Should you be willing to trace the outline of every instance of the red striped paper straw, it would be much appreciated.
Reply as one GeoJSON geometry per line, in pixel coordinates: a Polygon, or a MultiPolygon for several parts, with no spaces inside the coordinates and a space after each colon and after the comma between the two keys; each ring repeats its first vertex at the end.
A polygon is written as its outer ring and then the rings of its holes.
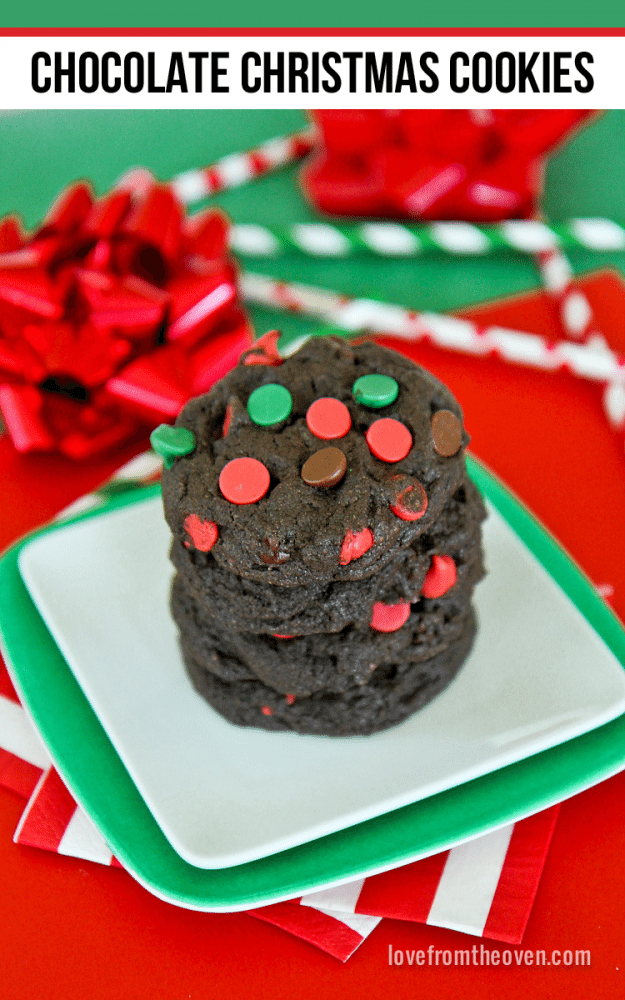
{"type": "MultiPolygon", "coordinates": [[[[625,447],[625,357],[611,350],[606,344],[582,343],[571,341],[552,341],[538,335],[496,326],[484,327],[467,320],[439,314],[417,312],[376,300],[356,299],[321,288],[278,281],[272,278],[245,271],[241,276],[241,293],[248,302],[313,317],[347,333],[370,332],[414,342],[424,340],[442,349],[451,350],[477,357],[494,356],[505,362],[544,371],[568,371],[571,375],[603,384],[603,406],[608,422],[625,447]]],[[[284,353],[292,353],[306,338],[289,341],[284,353]]]]}
{"type": "Polygon", "coordinates": [[[275,137],[248,151],[233,153],[204,168],[186,171],[173,177],[170,184],[178,198],[186,205],[199,201],[224,190],[242,185],[253,179],[260,177],[298,161],[308,154],[315,145],[315,133],[313,128],[289,135],[275,137]]]}
{"type": "MultiPolygon", "coordinates": [[[[249,150],[230,154],[203,168],[189,170],[174,176],[169,183],[177,197],[184,205],[193,204],[222,191],[244,185],[250,181],[297,162],[307,155],[316,145],[316,132],[312,128],[291,134],[275,137],[249,150]]],[[[154,182],[153,175],[145,168],[139,167],[128,170],[118,181],[116,187],[139,193],[154,182]]]]}
{"type": "MultiPolygon", "coordinates": [[[[590,345],[597,350],[605,351],[609,349],[606,339],[599,327],[592,305],[584,291],[575,284],[574,272],[566,254],[559,247],[537,254],[535,258],[544,288],[556,304],[563,332],[569,339],[590,345]]],[[[625,440],[625,387],[621,381],[608,381],[603,390],[602,401],[605,416],[611,428],[625,440]]]]}
{"type": "Polygon", "coordinates": [[[584,291],[575,285],[575,277],[570,263],[565,253],[558,247],[535,254],[535,259],[544,288],[558,307],[558,313],[563,331],[568,338],[584,342],[594,341],[604,343],[605,339],[599,330],[592,307],[584,291]]]}
{"type": "MultiPolygon", "coordinates": [[[[600,383],[625,381],[625,357],[607,348],[598,349],[592,345],[559,340],[554,342],[540,335],[496,326],[482,326],[470,320],[440,314],[413,311],[400,306],[375,300],[353,298],[323,288],[284,282],[256,273],[244,272],[241,276],[241,292],[246,302],[297,313],[321,320],[347,334],[368,332],[413,342],[425,340],[438,347],[477,357],[494,356],[505,362],[544,371],[567,371],[574,376],[600,383]]],[[[297,338],[284,344],[284,355],[292,353],[305,338],[297,338]]]]}

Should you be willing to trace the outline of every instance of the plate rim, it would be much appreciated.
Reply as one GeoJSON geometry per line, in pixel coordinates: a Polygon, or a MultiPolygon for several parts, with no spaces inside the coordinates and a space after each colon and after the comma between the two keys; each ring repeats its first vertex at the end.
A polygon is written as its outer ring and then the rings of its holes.
{"type": "MultiPolygon", "coordinates": [[[[625,766],[625,715],[555,747],[431,797],[279,853],[228,868],[199,869],[182,860],[170,846],[143,801],[49,633],[20,576],[17,563],[20,551],[33,539],[79,521],[108,514],[120,507],[148,501],[160,493],[159,483],[121,495],[96,508],[40,528],[9,548],[0,561],[0,637],[10,672],[26,708],[38,727],[58,770],[75,797],[95,823],[115,856],[143,885],[160,898],[188,908],[215,911],[251,908],[381,871],[430,855],[536,812],[615,774],[625,766]],[[88,777],[97,763],[101,779],[95,789],[88,777]],[[60,727],[53,721],[61,715],[73,724],[60,727]],[[36,663],[38,684],[33,686],[29,673],[36,663]],[[82,741],[89,752],[75,753],[82,741]]],[[[467,454],[468,471],[482,492],[567,595],[623,665],[625,661],[625,630],[580,568],[516,496],[475,457],[467,454]]]]}

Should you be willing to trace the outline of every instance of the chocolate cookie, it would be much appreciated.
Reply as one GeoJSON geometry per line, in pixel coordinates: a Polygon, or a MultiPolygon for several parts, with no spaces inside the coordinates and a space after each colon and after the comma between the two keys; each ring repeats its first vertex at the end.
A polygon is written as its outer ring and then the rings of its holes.
{"type": "Polygon", "coordinates": [[[468,439],[462,428],[462,413],[449,391],[431,375],[404,357],[370,342],[351,347],[337,338],[312,339],[280,366],[241,363],[205,396],[189,402],[178,418],[175,426],[193,434],[194,449],[174,460],[162,477],[166,518],[179,543],[211,554],[220,565],[250,579],[296,586],[362,579],[379,571],[420,535],[433,529],[445,505],[464,481],[464,447],[468,439]],[[433,418],[440,410],[448,414],[444,444],[433,418]],[[375,391],[375,381],[380,377],[396,385],[396,394],[375,391]],[[449,424],[457,428],[458,449],[451,455],[449,424]]]}
{"type": "Polygon", "coordinates": [[[224,716],[237,724],[331,735],[365,734],[396,724],[427,702],[452,679],[470,648],[475,628],[470,596],[482,575],[481,526],[485,513],[481,498],[465,473],[464,448],[468,440],[458,405],[444,385],[407,359],[372,343],[348,344],[337,338],[313,339],[283,363],[270,340],[255,346],[211,392],[187,404],[174,427],[161,428],[154,439],[165,461],[163,493],[166,516],[174,534],[171,556],[177,572],[170,599],[186,667],[198,691],[224,716]]]}

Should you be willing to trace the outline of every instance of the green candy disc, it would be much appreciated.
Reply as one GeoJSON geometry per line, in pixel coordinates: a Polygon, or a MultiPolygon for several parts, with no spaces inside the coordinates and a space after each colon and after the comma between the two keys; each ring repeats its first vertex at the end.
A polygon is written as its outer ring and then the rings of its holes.
{"type": "Polygon", "coordinates": [[[196,449],[196,439],[194,433],[189,429],[182,427],[176,427],[166,424],[161,424],[150,434],[150,442],[154,451],[162,457],[166,468],[171,468],[175,459],[191,453],[196,449]]]}
{"type": "Polygon", "coordinates": [[[287,419],[291,412],[293,403],[290,392],[283,386],[279,384],[268,384],[259,387],[252,392],[247,402],[247,412],[254,423],[261,426],[270,426],[275,425],[287,419]]]}
{"type": "Polygon", "coordinates": [[[395,379],[389,376],[380,374],[370,374],[358,378],[352,388],[354,399],[359,403],[369,408],[378,409],[392,404],[398,396],[399,386],[395,379]]]}

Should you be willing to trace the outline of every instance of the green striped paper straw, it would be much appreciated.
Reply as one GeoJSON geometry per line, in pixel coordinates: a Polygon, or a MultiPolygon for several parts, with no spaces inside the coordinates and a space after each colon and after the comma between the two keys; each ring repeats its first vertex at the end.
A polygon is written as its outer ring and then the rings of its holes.
{"type": "Polygon", "coordinates": [[[535,220],[511,220],[496,224],[480,225],[456,221],[413,225],[396,222],[365,222],[357,224],[338,224],[323,222],[304,223],[287,226],[272,226],[252,224],[233,224],[230,233],[230,247],[236,253],[245,257],[268,258],[291,254],[298,254],[314,258],[346,258],[357,256],[384,258],[411,258],[430,252],[444,253],[453,256],[482,256],[502,251],[530,254],[556,249],[580,248],[597,251],[625,251],[625,227],[606,218],[574,218],[550,224],[535,220]]]}

